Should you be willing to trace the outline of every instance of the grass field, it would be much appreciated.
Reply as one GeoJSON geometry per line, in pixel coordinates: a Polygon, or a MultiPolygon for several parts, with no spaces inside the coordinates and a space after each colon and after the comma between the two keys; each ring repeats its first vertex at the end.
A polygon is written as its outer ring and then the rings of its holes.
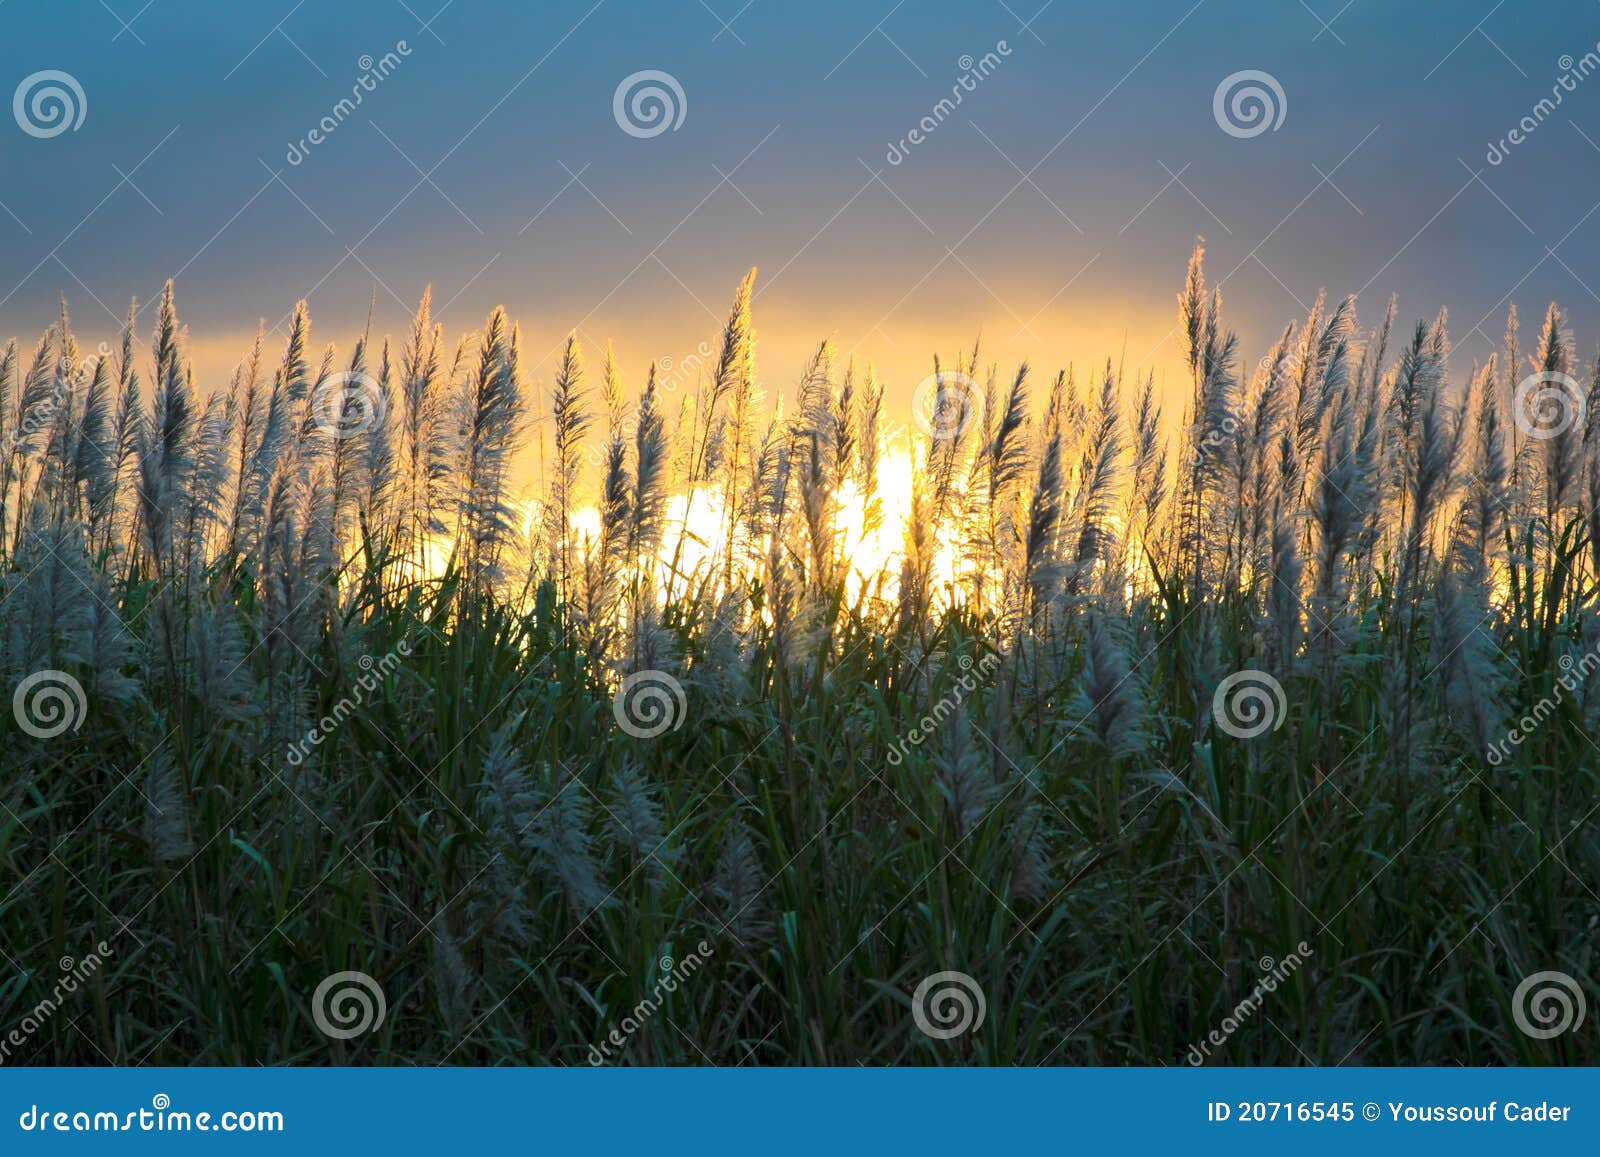
{"type": "Polygon", "coordinates": [[[1596,985],[1600,924],[1600,690],[1588,676],[1600,663],[1600,381],[1579,362],[1558,310],[1469,377],[1452,374],[1445,320],[1362,328],[1353,301],[1318,306],[1257,361],[1239,352],[1196,252],[1178,303],[1193,400],[1164,418],[1157,388],[1107,365],[1062,376],[989,368],[977,347],[941,364],[911,399],[823,345],[794,385],[762,386],[746,278],[711,357],[692,374],[585,364],[574,338],[551,385],[535,390],[519,367],[521,336],[501,312],[453,347],[422,308],[407,334],[316,353],[305,308],[209,397],[190,376],[170,288],[152,336],[85,357],[64,314],[33,350],[13,343],[0,357],[0,669],[13,710],[0,713],[0,1033],[4,1064],[1373,1064],[1596,1063],[1599,1037],[1572,1019],[1596,985]]]}

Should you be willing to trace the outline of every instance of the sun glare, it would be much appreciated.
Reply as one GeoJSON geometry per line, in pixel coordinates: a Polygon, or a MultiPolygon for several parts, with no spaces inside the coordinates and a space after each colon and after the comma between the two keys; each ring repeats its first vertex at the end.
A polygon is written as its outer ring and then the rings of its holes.
{"type": "MultiPolygon", "coordinates": [[[[857,477],[847,478],[834,493],[836,549],[847,596],[855,599],[868,594],[891,600],[897,595],[913,504],[916,453],[910,444],[893,444],[880,450],[874,492],[868,495],[857,477]]],[[[668,496],[661,540],[653,559],[655,573],[662,578],[660,596],[667,599],[708,578],[715,579],[727,549],[724,493],[719,488],[697,485],[668,496]]],[[[602,517],[597,505],[590,501],[573,510],[569,519],[572,539],[580,552],[596,548],[602,537],[602,517]]],[[[937,586],[953,581],[957,570],[954,546],[941,542],[932,562],[932,577],[937,586]]],[[[522,505],[522,529],[529,542],[537,541],[543,506],[531,499],[522,505]]],[[[736,556],[754,560],[764,556],[771,546],[770,537],[758,544],[739,534],[734,543],[736,556]]],[[[450,559],[447,544],[436,544],[427,561],[433,573],[439,573],[450,559]]]]}

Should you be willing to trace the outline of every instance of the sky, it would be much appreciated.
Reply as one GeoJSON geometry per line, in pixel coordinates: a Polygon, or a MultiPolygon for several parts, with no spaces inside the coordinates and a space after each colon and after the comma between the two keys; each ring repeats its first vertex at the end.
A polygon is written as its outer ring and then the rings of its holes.
{"type": "Polygon", "coordinates": [[[1497,348],[1509,301],[1530,315],[1559,300],[1583,350],[1600,336],[1600,73],[1578,76],[1600,37],[1600,3],[1556,0],[1533,6],[1493,0],[1162,0],[1090,4],[1056,0],[729,0],[506,2],[499,0],[0,0],[0,95],[16,98],[0,125],[0,334],[33,340],[66,296],[84,345],[112,337],[131,296],[148,303],[172,277],[201,384],[220,388],[259,322],[279,333],[297,298],[310,300],[316,338],[348,348],[373,302],[375,331],[398,335],[426,284],[450,333],[471,332],[500,303],[521,323],[530,378],[547,386],[562,338],[574,328],[595,357],[609,339],[635,382],[651,358],[692,365],[698,345],[713,342],[741,274],[760,266],[755,312],[760,374],[769,389],[791,389],[810,350],[825,337],[888,380],[891,401],[981,334],[986,361],[1085,371],[1109,356],[1181,393],[1175,299],[1191,244],[1202,234],[1248,367],[1317,294],[1359,293],[1363,324],[1375,324],[1390,293],[1408,322],[1448,307],[1461,369],[1497,348]],[[671,123],[630,119],[628,79],[643,71],[670,76],[671,123]],[[48,70],[75,82],[67,124],[29,105],[48,70]],[[1265,121],[1231,110],[1227,95],[1255,83],[1273,106],[1265,121]]]}

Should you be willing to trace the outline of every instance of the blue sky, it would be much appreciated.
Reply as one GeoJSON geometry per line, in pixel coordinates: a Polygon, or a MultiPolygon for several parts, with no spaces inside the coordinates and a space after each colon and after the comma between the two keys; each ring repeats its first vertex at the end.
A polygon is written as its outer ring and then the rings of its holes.
{"type": "Polygon", "coordinates": [[[171,0],[0,0],[1,97],[42,69],[70,73],[85,94],[79,128],[41,139],[0,116],[0,330],[29,339],[51,320],[61,291],[90,338],[109,336],[130,295],[148,300],[174,275],[198,370],[218,385],[260,317],[271,329],[301,296],[310,298],[319,338],[347,344],[376,292],[377,330],[394,333],[427,282],[449,330],[466,332],[502,301],[524,325],[535,378],[548,380],[547,354],[574,325],[593,346],[614,338],[627,370],[709,340],[743,269],[762,267],[756,316],[763,376],[777,388],[793,382],[808,346],[829,335],[908,392],[937,348],[948,354],[980,332],[992,357],[1050,368],[1115,356],[1177,379],[1173,300],[1192,238],[1202,233],[1248,360],[1324,286],[1332,296],[1359,290],[1367,324],[1395,292],[1407,320],[1447,306],[1463,366],[1498,343],[1507,296],[1531,314],[1554,298],[1568,308],[1581,349],[1600,336],[1600,74],[1579,82],[1497,166],[1484,157],[1600,38],[1600,4],[1572,0],[1528,6],[1484,0],[1444,2],[1182,0],[1090,5],[1059,0],[812,0],[508,3],[491,0],[276,0],[231,4],[171,0]],[[647,68],[671,74],[685,94],[681,126],[643,140],[618,127],[612,97],[623,78],[647,68]],[[1285,95],[1282,124],[1248,139],[1224,133],[1212,111],[1219,82],[1242,69],[1270,73],[1285,95]],[[377,59],[405,42],[407,54],[299,165],[285,158],[377,59]],[[953,90],[966,66],[1004,41],[1009,52],[898,165],[884,154],[953,90]]]}

